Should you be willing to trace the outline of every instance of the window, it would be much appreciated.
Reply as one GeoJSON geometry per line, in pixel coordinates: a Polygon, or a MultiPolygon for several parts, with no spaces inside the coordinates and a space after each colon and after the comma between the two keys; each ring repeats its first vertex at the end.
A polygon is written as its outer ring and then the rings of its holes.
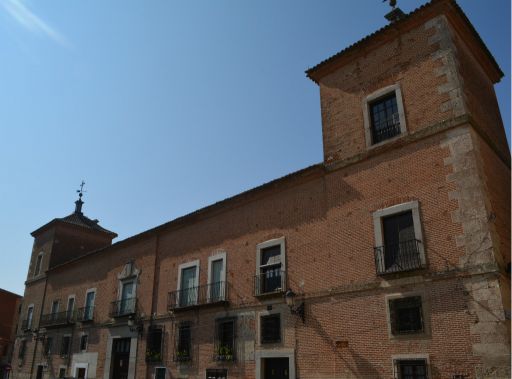
{"type": "Polygon", "coordinates": [[[18,358],[19,360],[23,360],[25,355],[26,349],[26,340],[21,340],[18,352],[18,358]]]}
{"type": "Polygon", "coordinates": [[[419,210],[419,205],[417,201],[412,201],[377,211],[373,213],[375,237],[375,246],[374,250],[376,266],[376,270],[379,275],[419,269],[425,267],[425,259],[419,210]]]}
{"type": "Polygon", "coordinates": [[[214,256],[209,257],[208,262],[208,291],[207,289],[208,302],[215,302],[222,301],[226,300],[226,253],[224,252],[218,254],[214,256]]]}
{"type": "Polygon", "coordinates": [[[154,378],[157,379],[165,379],[166,377],[166,368],[164,367],[155,367],[155,374],[154,378]]]}
{"type": "Polygon", "coordinates": [[[426,359],[401,359],[395,361],[395,370],[397,374],[397,379],[428,379],[427,364],[426,359]]]}
{"type": "Polygon", "coordinates": [[[229,319],[221,319],[216,321],[215,345],[214,360],[221,361],[233,361],[235,358],[235,319],[231,318],[229,319]]]}
{"type": "Polygon", "coordinates": [[[285,245],[284,238],[280,238],[257,245],[257,270],[255,280],[255,296],[267,294],[285,291],[285,245]]]}
{"type": "Polygon", "coordinates": [[[178,297],[177,299],[179,307],[185,307],[189,306],[196,305],[198,301],[199,269],[199,260],[179,265],[178,282],[178,297]]]}
{"type": "Polygon", "coordinates": [[[89,321],[93,320],[93,315],[95,299],[95,290],[88,290],[86,294],[86,298],[85,305],[82,316],[82,321],[89,321]]]}
{"type": "Polygon", "coordinates": [[[146,362],[162,362],[162,351],[163,333],[163,329],[160,327],[156,327],[154,326],[148,329],[147,337],[146,354],[146,362]]]}
{"type": "Polygon", "coordinates": [[[34,272],[34,276],[38,276],[40,274],[42,266],[43,252],[40,252],[37,257],[36,260],[36,264],[34,272]]]}
{"type": "Polygon", "coordinates": [[[410,296],[412,297],[397,298],[388,300],[390,322],[391,326],[391,333],[394,335],[410,334],[423,332],[424,328],[422,309],[422,303],[421,296],[410,296]]]}
{"type": "Polygon", "coordinates": [[[80,350],[81,352],[85,352],[87,350],[88,342],[88,336],[87,334],[83,334],[80,338],[80,350]]]}
{"type": "Polygon", "coordinates": [[[61,347],[60,354],[62,357],[66,357],[70,354],[69,353],[71,342],[71,336],[67,335],[66,335],[62,337],[61,347]]]}
{"type": "Polygon", "coordinates": [[[366,97],[363,101],[363,110],[365,130],[366,142],[367,148],[379,144],[402,134],[406,132],[405,116],[400,85],[396,84],[380,89],[366,97]]]}
{"type": "Polygon", "coordinates": [[[74,295],[69,297],[68,296],[68,300],[66,312],[67,319],[69,320],[73,318],[74,311],[75,299],[74,295]]]}
{"type": "Polygon", "coordinates": [[[281,340],[280,315],[281,314],[270,314],[272,315],[261,316],[261,343],[274,343],[282,341],[281,340]]]}
{"type": "Polygon", "coordinates": [[[176,353],[175,360],[179,362],[180,361],[189,361],[191,358],[191,329],[189,323],[182,323],[178,328],[177,344],[176,349],[176,353]]]}
{"type": "Polygon", "coordinates": [[[206,379],[227,379],[227,369],[206,369],[206,379]]]}
{"type": "Polygon", "coordinates": [[[135,312],[135,285],[134,281],[126,281],[122,283],[121,298],[119,305],[119,315],[126,315],[131,314],[135,312]]]}
{"type": "Polygon", "coordinates": [[[44,353],[46,356],[50,356],[52,351],[53,345],[53,338],[51,337],[47,337],[45,341],[44,348],[44,353]]]}
{"type": "Polygon", "coordinates": [[[65,378],[66,369],[62,367],[60,368],[59,369],[59,376],[57,377],[61,378],[65,378]]]}
{"type": "Polygon", "coordinates": [[[56,300],[52,302],[51,311],[51,315],[52,315],[54,319],[58,316],[57,315],[59,308],[59,302],[60,301],[56,300]]]}
{"type": "Polygon", "coordinates": [[[27,314],[26,327],[23,329],[27,330],[31,329],[32,325],[33,317],[33,312],[34,306],[32,305],[30,305],[27,310],[27,314]]]}

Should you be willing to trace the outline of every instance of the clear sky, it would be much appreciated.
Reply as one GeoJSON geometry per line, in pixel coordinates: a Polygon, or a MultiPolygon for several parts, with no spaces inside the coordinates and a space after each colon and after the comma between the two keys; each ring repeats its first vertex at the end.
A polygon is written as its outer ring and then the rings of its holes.
{"type": "MultiPolygon", "coordinates": [[[[383,16],[390,8],[379,0],[258,0],[175,1],[95,0],[0,0],[0,237],[0,287],[22,295],[33,241],[29,233],[54,218],[71,214],[80,180],[86,180],[84,213],[119,234],[120,240],[205,206],[322,160],[321,127],[318,87],[304,76],[305,70],[386,24],[383,16]]],[[[460,0],[460,4],[501,66],[506,76],[496,87],[506,129],[510,141],[510,0],[460,0]]],[[[403,0],[398,3],[406,13],[424,2],[413,0],[403,0]]]]}

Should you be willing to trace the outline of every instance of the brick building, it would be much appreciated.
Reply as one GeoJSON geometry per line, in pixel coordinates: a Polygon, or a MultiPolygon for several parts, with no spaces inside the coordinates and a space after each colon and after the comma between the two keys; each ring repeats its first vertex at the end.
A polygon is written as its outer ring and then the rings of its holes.
{"type": "Polygon", "coordinates": [[[8,379],[11,371],[11,361],[16,332],[16,327],[18,320],[19,308],[21,301],[21,296],[2,289],[0,289],[0,379],[8,379]]]}
{"type": "Polygon", "coordinates": [[[320,86],[325,161],[113,244],[114,234],[83,214],[81,197],[72,215],[54,220],[33,232],[34,244],[22,310],[23,323],[17,333],[15,379],[72,376],[79,378],[419,378],[509,378],[510,372],[510,156],[493,86],[504,74],[459,6],[453,0],[435,0],[405,16],[394,10],[397,20],[307,71],[307,76],[320,86]]]}

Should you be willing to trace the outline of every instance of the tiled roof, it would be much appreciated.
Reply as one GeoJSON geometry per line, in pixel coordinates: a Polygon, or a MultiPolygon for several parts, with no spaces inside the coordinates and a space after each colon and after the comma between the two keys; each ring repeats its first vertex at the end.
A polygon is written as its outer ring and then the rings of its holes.
{"type": "Polygon", "coordinates": [[[80,212],[75,212],[67,216],[60,218],[56,218],[31,233],[33,236],[37,234],[51,225],[58,222],[62,222],[75,225],[81,227],[111,235],[114,239],[117,235],[117,234],[104,228],[99,225],[98,220],[92,220],[87,217],[80,212]]]}
{"type": "MultiPolygon", "coordinates": [[[[389,24],[368,35],[365,37],[316,65],[306,70],[306,75],[312,80],[318,83],[318,80],[314,79],[314,74],[318,69],[326,67],[340,57],[360,47],[374,38],[378,35],[388,30],[396,27],[406,22],[414,16],[433,5],[442,1],[443,0],[431,0],[431,1],[419,7],[407,14],[404,17],[397,21],[389,24]]],[[[455,0],[447,0],[448,3],[453,6],[466,23],[471,32],[480,44],[486,54],[499,73],[501,78],[504,75],[498,64],[489,50],[476,30],[455,0]]]]}

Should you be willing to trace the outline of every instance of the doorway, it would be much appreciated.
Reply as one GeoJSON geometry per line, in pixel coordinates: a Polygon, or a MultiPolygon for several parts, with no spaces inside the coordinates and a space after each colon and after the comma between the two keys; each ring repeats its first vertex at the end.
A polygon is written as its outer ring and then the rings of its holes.
{"type": "Polygon", "coordinates": [[[130,346],[131,338],[118,338],[113,340],[112,351],[112,379],[127,379],[128,377],[129,360],[130,350],[130,346]]]}
{"type": "Polygon", "coordinates": [[[36,379],[41,379],[43,378],[43,374],[44,366],[42,365],[38,365],[37,368],[36,379]]]}
{"type": "Polygon", "coordinates": [[[86,367],[76,367],[75,370],[75,376],[73,376],[77,379],[87,379],[87,371],[86,367]]]}
{"type": "Polygon", "coordinates": [[[263,379],[289,379],[289,358],[265,358],[263,361],[264,371],[263,369],[264,374],[263,379]]]}

